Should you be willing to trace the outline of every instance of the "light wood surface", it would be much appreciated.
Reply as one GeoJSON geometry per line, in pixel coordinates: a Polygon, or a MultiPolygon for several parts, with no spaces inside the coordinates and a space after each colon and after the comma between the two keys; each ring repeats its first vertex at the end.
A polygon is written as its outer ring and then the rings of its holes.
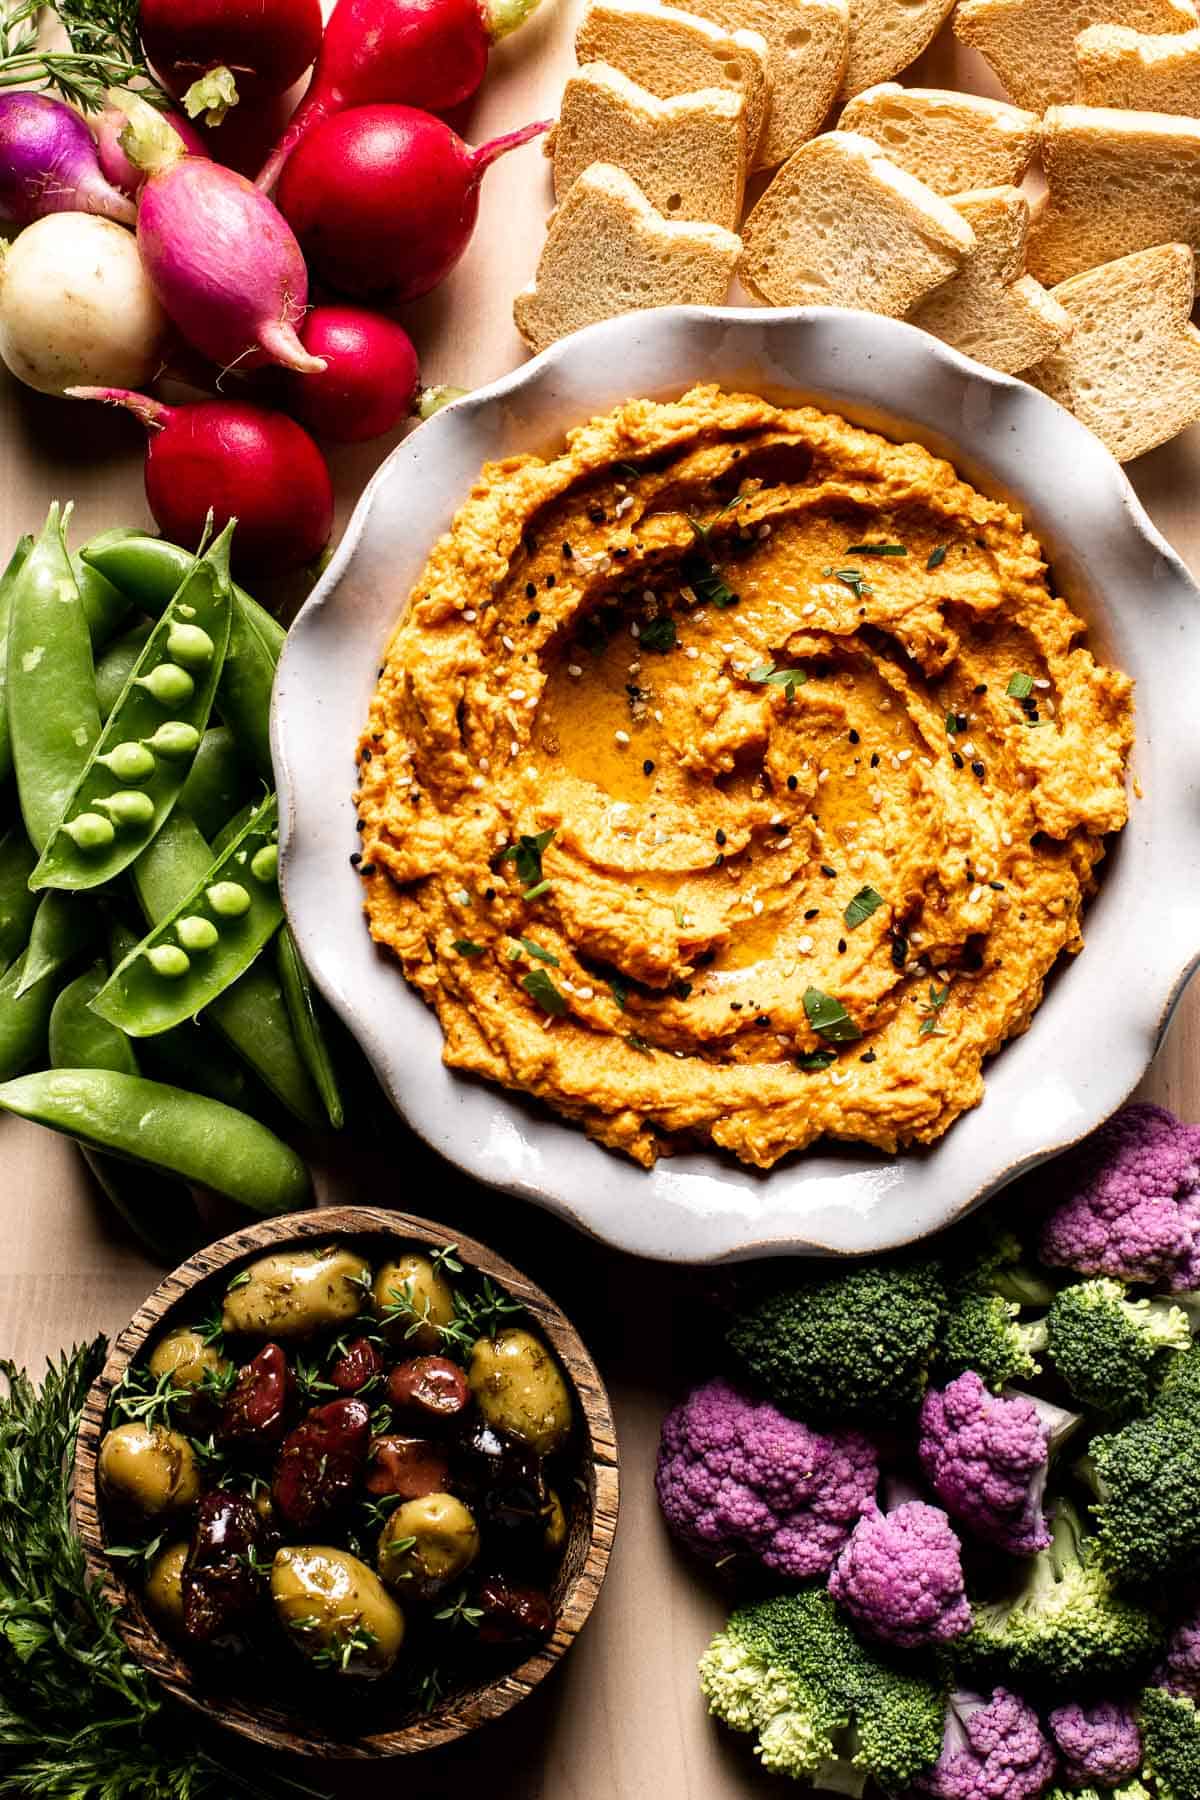
{"type": "MultiPolygon", "coordinates": [[[[571,1653],[529,1701],[481,1735],[377,1775],[357,1767],[332,1780],[340,1794],[374,1800],[402,1786],[408,1800],[444,1800],[484,1785],[492,1800],[718,1800],[795,1791],[793,1785],[761,1774],[742,1746],[718,1735],[705,1720],[694,1677],[695,1660],[724,1613],[720,1597],[672,1550],[658,1522],[651,1479],[658,1424],[673,1395],[704,1370],[705,1346],[689,1340],[689,1300],[713,1279],[705,1273],[643,1265],[592,1245],[537,1211],[474,1186],[441,1166],[397,1128],[395,1142],[382,1151],[338,1151],[338,1163],[317,1172],[321,1202],[387,1204],[446,1219],[516,1262],[570,1314],[600,1366],[613,1398],[622,1456],[622,1519],[610,1572],[592,1620],[571,1653]]],[[[6,1120],[0,1127],[0,1351],[34,1368],[66,1342],[123,1326],[161,1276],[123,1236],[71,1145],[32,1126],[6,1120]]],[[[444,288],[405,311],[429,381],[472,386],[506,371],[523,356],[511,319],[511,296],[532,274],[550,201],[548,167],[535,146],[503,159],[485,178],[477,238],[444,288]]],[[[6,382],[0,391],[6,452],[0,465],[0,548],[41,523],[50,497],[75,498],[77,534],[145,520],[139,435],[127,418],[48,400],[6,382]]],[[[553,112],[568,68],[577,0],[546,0],[542,13],[495,53],[484,92],[464,128],[473,142],[553,112]]],[[[1130,475],[1153,520],[1200,573],[1200,428],[1131,466],[1130,475]]],[[[1185,999],[1142,1094],[1200,1120],[1200,982],[1185,999]]],[[[905,80],[996,93],[985,69],[945,34],[905,80]]],[[[335,454],[340,527],[388,442],[335,454]]]]}

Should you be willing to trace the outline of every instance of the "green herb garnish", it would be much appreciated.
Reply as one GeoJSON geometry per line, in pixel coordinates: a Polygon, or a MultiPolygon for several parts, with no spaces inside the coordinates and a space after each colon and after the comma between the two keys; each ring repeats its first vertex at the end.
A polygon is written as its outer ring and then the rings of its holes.
{"type": "Polygon", "coordinates": [[[862,1038],[862,1031],[837,998],[811,986],[803,994],[804,1010],[810,1026],[816,1034],[835,1044],[852,1042],[862,1038]]]}
{"type": "Polygon", "coordinates": [[[633,1050],[642,1055],[649,1057],[654,1055],[654,1049],[645,1038],[635,1033],[631,1033],[626,1036],[625,1041],[633,1050]]]}
{"type": "Polygon", "coordinates": [[[895,543],[883,542],[879,543],[859,543],[847,547],[845,554],[863,555],[881,557],[907,556],[908,552],[905,546],[895,543]]]}
{"type": "Polygon", "coordinates": [[[607,979],[607,985],[618,1008],[622,1011],[626,1010],[629,986],[620,976],[614,975],[607,979]]]}
{"type": "Polygon", "coordinates": [[[817,1072],[827,1068],[837,1061],[837,1052],[832,1049],[819,1049],[802,1053],[795,1058],[796,1066],[805,1072],[817,1072]]]}
{"type": "Polygon", "coordinates": [[[958,730],[957,715],[952,711],[947,711],[945,718],[945,729],[948,736],[953,737],[957,734],[958,730]]]}
{"type": "Polygon", "coordinates": [[[535,835],[522,834],[515,844],[508,845],[500,853],[499,860],[501,864],[511,860],[515,863],[517,877],[523,886],[522,899],[531,900],[547,889],[550,884],[543,879],[542,855],[556,835],[555,829],[551,828],[535,835]]]}
{"type": "Polygon", "coordinates": [[[556,954],[543,948],[534,941],[526,937],[520,937],[518,941],[530,956],[541,962],[555,967],[559,966],[559,959],[556,954]]]}
{"type": "Polygon", "coordinates": [[[824,577],[835,579],[850,589],[856,599],[861,599],[864,594],[874,591],[872,585],[859,570],[848,568],[837,570],[830,565],[823,570],[824,577]]]}
{"type": "Polygon", "coordinates": [[[567,1012],[567,1002],[544,969],[536,969],[521,978],[521,985],[544,1011],[550,1015],[559,1016],[567,1012]]]}
{"type": "Polygon", "coordinates": [[[484,946],[468,939],[457,939],[453,941],[452,947],[458,955],[465,957],[474,957],[484,953],[484,946]]]}
{"type": "Polygon", "coordinates": [[[939,567],[945,561],[947,553],[947,546],[943,544],[935,547],[931,552],[926,564],[927,570],[931,571],[939,567]]]}
{"type": "Polygon", "coordinates": [[[148,67],[141,44],[139,26],[140,0],[56,0],[53,11],[66,30],[70,49],[45,49],[39,45],[38,24],[45,10],[41,0],[18,0],[0,13],[0,87],[50,88],[84,112],[99,112],[105,105],[110,88],[134,87],[140,98],[161,109],[172,103],[148,67]]]}
{"type": "Polygon", "coordinates": [[[747,680],[757,684],[778,685],[783,687],[786,701],[790,703],[793,699],[797,687],[807,682],[807,672],[800,669],[778,669],[773,662],[769,661],[753,668],[747,672],[747,680]]]}
{"type": "Polygon", "coordinates": [[[1033,691],[1034,681],[1031,676],[1023,672],[1015,672],[1011,675],[1005,692],[1011,697],[1022,699],[1027,698],[1033,691]]]}
{"type": "Polygon", "coordinates": [[[675,647],[677,640],[677,628],[674,618],[664,614],[649,621],[640,628],[639,647],[655,653],[665,654],[675,647]]]}
{"type": "Polygon", "coordinates": [[[869,884],[859,889],[844,910],[843,917],[847,928],[853,930],[874,914],[884,903],[883,897],[869,884]]]}
{"type": "Polygon", "coordinates": [[[920,1037],[943,1037],[948,1035],[938,1027],[938,1021],[941,1010],[945,1005],[950,991],[949,983],[939,990],[935,984],[930,982],[928,1003],[921,1008],[920,1037]]]}
{"type": "Polygon", "coordinates": [[[477,1627],[484,1614],[483,1609],[470,1605],[468,1592],[464,1587],[449,1605],[431,1615],[435,1621],[448,1624],[452,1628],[462,1626],[477,1627]]]}

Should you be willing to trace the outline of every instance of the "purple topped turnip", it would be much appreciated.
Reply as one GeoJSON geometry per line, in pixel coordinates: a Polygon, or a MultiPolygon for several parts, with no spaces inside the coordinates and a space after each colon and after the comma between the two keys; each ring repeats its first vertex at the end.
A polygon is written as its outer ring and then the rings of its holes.
{"type": "Polygon", "coordinates": [[[20,227],[53,212],[77,212],[98,214],[131,226],[136,213],[132,201],[105,177],[98,158],[97,146],[84,120],[65,103],[37,93],[13,91],[0,94],[0,219],[20,227]]]}

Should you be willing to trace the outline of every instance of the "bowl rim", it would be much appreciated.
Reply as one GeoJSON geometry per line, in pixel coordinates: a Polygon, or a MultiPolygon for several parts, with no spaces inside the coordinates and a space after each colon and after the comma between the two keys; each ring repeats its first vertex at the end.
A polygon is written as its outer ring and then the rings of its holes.
{"type": "Polygon", "coordinates": [[[486,1246],[427,1218],[381,1207],[335,1206],[258,1221],[205,1246],[164,1277],[112,1342],[104,1365],[88,1393],[75,1443],[73,1513],[89,1573],[119,1610],[116,1627],[136,1660],[177,1700],[262,1747],[316,1757],[365,1759],[411,1754],[461,1738],[525,1700],[558,1663],[585,1625],[598,1597],[609,1565],[619,1510],[619,1453],[611,1403],[603,1380],[574,1325],[538,1285],[486,1246]],[[484,1274],[519,1299],[553,1347],[575,1395],[587,1435],[586,1461],[591,1529],[586,1554],[567,1583],[552,1636],[522,1663],[399,1729],[343,1737],[290,1714],[284,1706],[265,1709],[244,1705],[231,1694],[197,1692],[189,1666],[144,1612],[137,1589],[108,1558],[97,1493],[97,1454],[112,1391],[124,1374],[195,1288],[238,1261],[317,1240],[373,1236],[440,1247],[452,1243],[469,1271],[484,1274]]]}
{"type": "MultiPolygon", "coordinates": [[[[1089,430],[1040,390],[981,365],[906,322],[835,308],[673,307],[631,314],[590,326],[451,404],[393,450],[366,487],[330,565],[294,623],[282,655],[272,711],[272,738],[281,808],[281,883],[293,930],[315,981],[365,1051],[393,1104],[423,1140],[466,1173],[549,1209],[596,1238],[627,1251],[667,1261],[719,1263],[782,1253],[861,1254],[905,1244],[953,1222],[1018,1176],[1078,1142],[1128,1097],[1151,1061],[1200,954],[1200,918],[1182,921],[1177,909],[1155,929],[1152,966],[1115,1023],[1084,1102],[1074,1093],[1061,1118],[1002,1143],[999,1113],[986,1150],[951,1179],[935,1155],[988,1106],[966,1113],[931,1151],[908,1151],[893,1158],[820,1155],[822,1144],[762,1175],[706,1150],[662,1160],[649,1172],[592,1143],[579,1128],[509,1090],[420,1062],[413,1043],[429,1055],[424,1003],[393,970],[413,1005],[391,1025],[385,959],[377,952],[369,984],[328,931],[314,896],[321,839],[337,838],[340,797],[329,785],[315,800],[296,771],[304,759],[305,693],[340,645],[329,641],[340,592],[363,546],[389,510],[412,511],[404,481],[456,458],[467,471],[456,492],[460,504],[491,446],[465,457],[463,445],[488,436],[489,418],[514,419],[531,394],[555,419],[541,430],[542,443],[561,443],[564,431],[588,415],[563,397],[598,366],[613,395],[679,393],[698,380],[761,391],[788,385],[772,375],[721,377],[696,356],[689,375],[639,387],[623,370],[648,346],[677,359],[674,340],[709,345],[715,333],[761,337],[757,363],[793,354],[820,363],[823,379],[793,380],[790,392],[884,433],[929,444],[985,492],[1004,492],[1029,519],[1029,463],[1040,459],[1051,487],[1073,483],[1082,498],[1081,514],[1101,523],[1146,588],[1186,620],[1194,641],[1200,621],[1200,593],[1182,560],[1151,523],[1122,469],[1089,430]],[[919,411],[939,382],[961,397],[962,429],[919,411]],[[761,1188],[763,1219],[751,1191],[761,1181],[806,1190],[792,1218],[761,1188]],[[898,370],[915,409],[882,401],[898,370]],[[825,396],[848,379],[857,385],[842,405],[825,396]],[[892,1216],[885,1227],[870,1224],[877,1205],[892,1216]]],[[[1177,800],[1174,821],[1188,868],[1200,879],[1200,833],[1177,800]]],[[[1101,617],[1122,619],[1115,588],[1093,579],[1102,594],[1101,617]]],[[[442,523],[418,525],[423,560],[442,523]]],[[[1082,1009],[1089,1034],[1109,1021],[1091,1005],[1082,1009]]],[[[989,1093],[1005,1058],[988,1061],[989,1093]]],[[[1029,526],[1044,544],[1052,534],[1036,522],[1029,526]]],[[[393,622],[407,596],[397,583],[393,622]]],[[[1005,1047],[1010,1063],[1020,1039],[1005,1047]]]]}

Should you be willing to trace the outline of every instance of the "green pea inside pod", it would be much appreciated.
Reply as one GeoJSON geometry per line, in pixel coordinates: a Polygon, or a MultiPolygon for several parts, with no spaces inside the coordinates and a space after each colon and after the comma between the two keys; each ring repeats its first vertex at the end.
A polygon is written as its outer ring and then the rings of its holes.
{"type": "Polygon", "coordinates": [[[96,854],[109,848],[115,840],[116,830],[111,820],[93,811],[86,811],[62,825],[62,830],[83,854],[96,854]]]}
{"type": "Polygon", "coordinates": [[[146,938],[122,960],[92,1005],[99,1014],[134,1038],[153,1036],[184,1022],[217,1000],[244,975],[278,931],[283,917],[277,882],[242,881],[239,877],[265,847],[275,846],[279,814],[274,794],[265,800],[186,894],[181,895],[146,938]],[[180,979],[164,981],[162,975],[179,966],[180,979]]]}
{"type": "Polygon", "coordinates": [[[91,889],[114,879],[145,850],[176,804],[207,727],[229,639],[233,601],[228,569],[229,530],[189,567],[185,581],[146,640],[91,754],[86,757],[31,878],[31,888],[91,889]],[[206,668],[194,674],[167,655],[168,640],[176,629],[202,633],[213,646],[206,668]],[[113,829],[114,837],[105,840],[92,821],[104,818],[113,829]],[[80,837],[79,820],[89,820],[80,837]]]}
{"type": "Polygon", "coordinates": [[[146,747],[153,753],[170,761],[191,759],[199,749],[202,734],[195,726],[180,720],[164,721],[146,741],[146,747]]]}
{"type": "Polygon", "coordinates": [[[195,691],[194,677],[184,668],[178,664],[164,661],[144,675],[134,677],[134,684],[144,689],[162,706],[171,707],[182,706],[193,698],[195,691]]]}
{"type": "Polygon", "coordinates": [[[191,671],[198,671],[207,667],[215,654],[215,646],[210,634],[197,624],[180,622],[174,625],[168,634],[166,647],[168,656],[177,664],[191,671]]]}
{"type": "Polygon", "coordinates": [[[272,843],[264,845],[253,857],[250,864],[250,872],[255,879],[264,883],[275,881],[278,875],[278,846],[272,843]]]}
{"type": "Polygon", "coordinates": [[[96,761],[108,769],[121,782],[131,784],[147,781],[153,774],[157,765],[153,751],[144,744],[133,740],[117,744],[111,751],[97,755],[96,761]]]}

